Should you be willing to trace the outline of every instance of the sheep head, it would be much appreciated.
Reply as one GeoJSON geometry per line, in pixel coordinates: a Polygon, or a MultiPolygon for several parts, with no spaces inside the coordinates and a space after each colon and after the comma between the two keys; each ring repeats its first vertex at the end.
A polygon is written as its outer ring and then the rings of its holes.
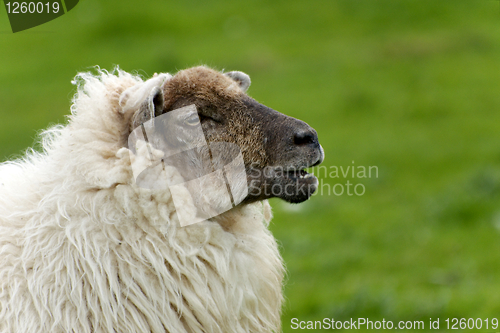
{"type": "MultiPolygon", "coordinates": [[[[197,117],[188,120],[187,124],[200,125],[206,140],[210,145],[218,143],[229,143],[237,146],[241,152],[247,177],[248,191],[242,202],[248,203],[273,197],[278,197],[292,203],[298,203],[307,200],[317,188],[318,180],[314,175],[307,173],[304,169],[320,164],[324,158],[323,150],[319,143],[316,131],[303,121],[285,115],[257,102],[245,93],[250,85],[250,78],[242,72],[221,73],[206,67],[201,66],[180,71],[175,76],[166,78],[160,88],[152,90],[147,102],[136,113],[132,119],[131,128],[136,128],[148,120],[191,105],[196,105],[197,117]]],[[[228,151],[223,155],[234,156],[232,152],[228,151]]]]}

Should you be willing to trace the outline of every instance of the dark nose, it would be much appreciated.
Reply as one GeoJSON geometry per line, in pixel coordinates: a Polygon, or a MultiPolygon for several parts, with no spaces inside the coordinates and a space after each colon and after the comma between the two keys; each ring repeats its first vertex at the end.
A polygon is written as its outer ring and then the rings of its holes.
{"type": "Polygon", "coordinates": [[[317,134],[311,129],[301,129],[294,133],[294,138],[293,136],[294,144],[299,145],[317,145],[318,141],[317,134]]]}

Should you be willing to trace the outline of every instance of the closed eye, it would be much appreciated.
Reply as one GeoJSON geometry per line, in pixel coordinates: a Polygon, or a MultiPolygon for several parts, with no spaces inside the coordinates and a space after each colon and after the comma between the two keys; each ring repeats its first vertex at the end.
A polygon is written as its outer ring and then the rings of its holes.
{"type": "Polygon", "coordinates": [[[186,124],[190,126],[195,126],[199,124],[200,122],[200,117],[199,119],[198,114],[195,114],[184,120],[185,124],[186,124]]]}

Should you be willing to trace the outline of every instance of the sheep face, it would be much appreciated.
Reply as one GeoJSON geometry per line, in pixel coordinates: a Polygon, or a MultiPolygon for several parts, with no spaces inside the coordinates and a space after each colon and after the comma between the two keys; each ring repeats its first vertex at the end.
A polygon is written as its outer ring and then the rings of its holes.
{"type": "MultiPolygon", "coordinates": [[[[316,131],[303,121],[287,116],[259,103],[247,95],[246,91],[250,84],[250,79],[245,73],[237,72],[221,73],[205,67],[195,67],[178,72],[174,77],[166,81],[155,100],[155,116],[194,104],[197,110],[204,136],[209,143],[225,142],[237,145],[242,152],[247,178],[248,194],[244,201],[248,203],[273,197],[278,197],[295,204],[307,200],[317,188],[318,179],[303,169],[322,163],[324,156],[323,150],[319,144],[316,131]],[[158,107],[158,101],[163,101],[158,107]]],[[[147,115],[138,115],[131,127],[136,127],[149,118],[147,115]]]]}

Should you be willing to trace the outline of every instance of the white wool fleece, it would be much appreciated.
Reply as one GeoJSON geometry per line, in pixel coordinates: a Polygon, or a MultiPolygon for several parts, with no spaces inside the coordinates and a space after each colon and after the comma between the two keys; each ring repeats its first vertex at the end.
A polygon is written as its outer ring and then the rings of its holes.
{"type": "MultiPolygon", "coordinates": [[[[112,73],[99,70],[97,75],[79,74],[76,79],[78,90],[74,98],[68,125],[52,127],[42,135],[43,153],[31,152],[22,159],[0,164],[0,333],[135,332],[279,332],[284,268],[275,239],[267,228],[271,215],[267,201],[237,207],[213,219],[185,227],[180,227],[170,193],[166,190],[139,189],[133,182],[130,155],[126,147],[131,118],[152,90],[160,88],[169,75],[160,74],[145,82],[139,77],[117,69],[112,73]]],[[[183,209],[189,209],[191,203],[186,191],[183,209]]],[[[171,170],[168,177],[179,177],[175,170],[171,170]]]]}

